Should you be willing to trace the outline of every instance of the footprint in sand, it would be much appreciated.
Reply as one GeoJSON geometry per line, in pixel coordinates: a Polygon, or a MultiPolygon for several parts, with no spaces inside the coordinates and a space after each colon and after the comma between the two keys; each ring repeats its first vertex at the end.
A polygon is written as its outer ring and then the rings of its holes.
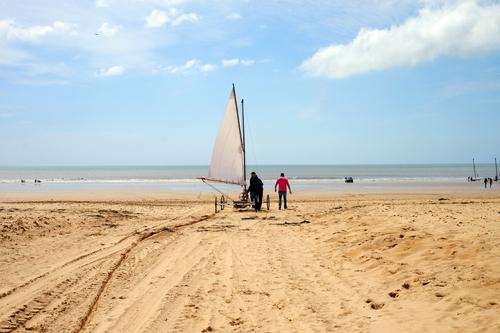
{"type": "Polygon", "coordinates": [[[244,322],[241,318],[237,317],[239,318],[236,318],[230,321],[229,324],[232,326],[237,326],[243,324],[244,322]]]}
{"type": "Polygon", "coordinates": [[[381,309],[385,304],[383,303],[378,303],[373,301],[372,299],[368,298],[368,299],[364,301],[369,304],[370,304],[370,307],[375,310],[381,309]]]}
{"type": "Polygon", "coordinates": [[[377,310],[378,310],[384,307],[385,304],[383,303],[378,303],[372,302],[370,306],[372,309],[377,310]]]}

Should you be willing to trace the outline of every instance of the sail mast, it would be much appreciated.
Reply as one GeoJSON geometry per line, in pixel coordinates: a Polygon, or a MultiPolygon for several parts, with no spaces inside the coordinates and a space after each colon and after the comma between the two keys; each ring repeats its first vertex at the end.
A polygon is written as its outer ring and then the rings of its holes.
{"type": "MultiPolygon", "coordinates": [[[[242,114],[242,139],[243,159],[243,169],[244,179],[245,183],[246,184],[246,151],[245,136],[245,130],[244,111],[244,99],[241,100],[242,114]]],[[[245,188],[246,190],[246,185],[245,188]]]]}
{"type": "Polygon", "coordinates": [[[495,180],[498,181],[498,175],[497,160],[495,156],[495,163],[496,175],[495,180]]]}
{"type": "Polygon", "coordinates": [[[234,100],[236,109],[236,113],[238,121],[238,124],[240,136],[241,145],[243,157],[243,173],[244,187],[246,191],[246,164],[245,143],[245,138],[244,121],[243,98],[242,101],[242,122],[240,127],[240,123],[238,107],[237,99],[234,82],[233,84],[233,88],[234,100]]]}
{"type": "Polygon", "coordinates": [[[476,170],[474,158],[473,159],[473,165],[474,179],[477,179],[477,175],[476,170]]]}

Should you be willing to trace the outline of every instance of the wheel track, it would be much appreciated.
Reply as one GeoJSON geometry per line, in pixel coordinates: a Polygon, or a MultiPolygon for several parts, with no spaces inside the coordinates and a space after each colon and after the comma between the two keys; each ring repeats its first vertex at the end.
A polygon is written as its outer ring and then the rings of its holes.
{"type": "MultiPolygon", "coordinates": [[[[209,328],[219,330],[237,329],[229,323],[239,319],[243,313],[248,317],[248,309],[235,290],[232,283],[233,271],[233,254],[228,244],[224,233],[204,233],[204,243],[211,243],[211,249],[205,248],[201,251],[206,253],[196,265],[192,267],[180,282],[166,293],[160,312],[143,332],[200,332],[209,328]],[[183,286],[189,286],[189,293],[184,290],[183,286]],[[239,306],[237,306],[232,302],[234,297],[239,306]]],[[[239,326],[239,330],[245,326],[246,331],[254,331],[255,325],[254,320],[250,319],[251,325],[239,326]]]]}
{"type": "MultiPolygon", "coordinates": [[[[166,221],[170,222],[175,221],[184,216],[190,213],[191,208],[186,212],[184,213],[169,219],[160,219],[162,220],[154,219],[148,220],[145,222],[152,221],[159,221],[163,222],[154,226],[141,228],[127,234],[120,239],[114,243],[106,247],[101,248],[84,254],[62,264],[53,269],[35,277],[21,284],[1,293],[0,296],[0,300],[4,298],[21,289],[28,287],[38,281],[58,271],[84,259],[103,251],[109,250],[124,242],[128,240],[132,237],[137,236],[149,231],[153,231],[157,228],[162,226],[162,224],[166,221]]],[[[111,256],[116,252],[114,252],[106,256],[111,256]]],[[[97,258],[96,261],[103,259],[104,258],[97,258]]]]}
{"type": "Polygon", "coordinates": [[[191,331],[196,331],[193,329],[197,309],[201,299],[201,292],[203,284],[207,282],[203,277],[204,270],[209,262],[213,261],[214,256],[205,256],[188,272],[180,282],[179,285],[183,282],[190,285],[190,287],[196,290],[194,294],[184,295],[180,295],[180,303],[176,297],[176,304],[180,311],[174,315],[172,320],[173,322],[171,327],[169,327],[165,330],[173,333],[191,331]],[[186,324],[192,327],[186,327],[186,324]]]}
{"type": "MultiPolygon", "coordinates": [[[[94,268],[98,272],[103,268],[97,269],[119,252],[120,256],[106,276],[91,304],[90,310],[85,315],[89,316],[111,276],[129,252],[141,242],[164,232],[170,232],[208,219],[211,215],[205,215],[192,221],[172,226],[166,226],[165,221],[169,224],[201,209],[190,209],[182,214],[175,216],[151,227],[140,228],[126,235],[110,246],[89,252],[70,260],[47,272],[37,276],[5,292],[0,295],[0,309],[9,311],[0,316],[0,333],[11,332],[20,328],[30,329],[25,327],[28,322],[42,312],[46,313],[48,307],[57,300],[63,299],[66,291],[79,283],[94,268]],[[131,245],[126,243],[132,241],[131,245]],[[81,274],[76,273],[83,270],[81,274]],[[138,239],[133,240],[134,236],[138,239]]],[[[81,330],[83,318],[77,330],[81,330]]]]}
{"type": "MultiPolygon", "coordinates": [[[[110,330],[121,331],[137,331],[144,328],[155,314],[156,309],[160,308],[166,298],[170,295],[172,290],[176,291],[175,287],[182,285],[189,275],[194,266],[199,265],[199,262],[204,259],[202,249],[199,241],[192,244],[181,241],[175,240],[169,243],[153,266],[154,268],[149,271],[140,280],[135,282],[133,287],[127,291],[127,297],[110,308],[103,308],[101,312],[107,320],[100,320],[98,325],[93,327],[87,326],[86,329],[96,332],[106,332],[110,330]],[[165,251],[171,246],[181,253],[173,257],[177,259],[172,261],[171,251],[165,251]],[[173,268],[180,266],[181,262],[189,262],[188,267],[184,266],[182,270],[173,268]]],[[[112,289],[106,292],[108,297],[113,294],[112,289]]]]}
{"type": "MultiPolygon", "coordinates": [[[[120,256],[120,257],[113,266],[102,283],[88,310],[80,321],[80,324],[76,332],[80,332],[84,330],[91,316],[95,310],[99,300],[114,274],[128,256],[130,252],[142,242],[156,236],[164,231],[173,232],[178,230],[206,220],[213,217],[213,213],[212,215],[204,215],[199,218],[189,222],[173,226],[165,226],[157,230],[145,232],[140,236],[138,240],[132,243],[120,256]]],[[[193,213],[192,211],[177,217],[171,220],[177,220],[180,218],[193,213]]]]}
{"type": "Polygon", "coordinates": [[[72,276],[59,283],[54,287],[43,292],[11,313],[8,318],[0,323],[0,333],[7,333],[26,326],[26,323],[48,307],[52,303],[57,300],[63,298],[64,293],[69,289],[76,285],[87,276],[83,274],[76,276],[72,276]]]}

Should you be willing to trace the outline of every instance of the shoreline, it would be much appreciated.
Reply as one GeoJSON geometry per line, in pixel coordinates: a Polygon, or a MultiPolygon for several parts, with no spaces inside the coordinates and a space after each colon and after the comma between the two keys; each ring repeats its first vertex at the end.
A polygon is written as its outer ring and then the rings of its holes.
{"type": "MultiPolygon", "coordinates": [[[[14,196],[21,193],[34,194],[41,197],[44,192],[48,195],[58,193],[62,194],[67,193],[128,193],[128,196],[140,195],[148,193],[161,196],[166,194],[177,193],[181,194],[185,193],[201,195],[216,193],[212,187],[199,181],[191,180],[187,181],[157,182],[153,181],[127,182],[93,182],[89,181],[81,182],[44,182],[36,184],[30,183],[0,183],[0,194],[10,194],[14,196]]],[[[299,193],[303,192],[332,193],[406,193],[455,192],[473,193],[478,192],[500,192],[500,182],[494,182],[492,187],[485,188],[483,182],[473,182],[450,180],[445,181],[423,180],[395,180],[359,181],[349,184],[339,180],[296,180],[290,179],[292,191],[299,193]]],[[[240,191],[238,186],[223,184],[212,184],[223,193],[236,193],[240,191]]],[[[268,193],[274,192],[274,181],[264,180],[264,191],[268,193]]]]}

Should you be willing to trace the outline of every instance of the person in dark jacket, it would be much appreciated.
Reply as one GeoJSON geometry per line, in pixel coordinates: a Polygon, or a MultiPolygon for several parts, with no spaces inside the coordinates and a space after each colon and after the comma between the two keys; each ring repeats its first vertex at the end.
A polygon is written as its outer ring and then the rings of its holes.
{"type": "Polygon", "coordinates": [[[263,183],[254,171],[253,173],[252,171],[250,181],[250,185],[247,191],[251,193],[255,200],[255,204],[254,207],[256,211],[260,211],[261,210],[263,194],[263,183]]]}

